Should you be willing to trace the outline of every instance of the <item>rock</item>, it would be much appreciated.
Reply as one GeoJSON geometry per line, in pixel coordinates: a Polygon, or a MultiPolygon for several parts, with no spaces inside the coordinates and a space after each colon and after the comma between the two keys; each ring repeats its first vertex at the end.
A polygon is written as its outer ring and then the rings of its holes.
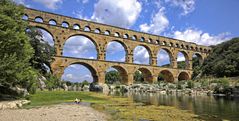
{"type": "Polygon", "coordinates": [[[39,79],[39,81],[40,89],[43,90],[46,88],[46,85],[44,81],[46,81],[46,78],[43,76],[42,75],[39,79]]]}
{"type": "Polygon", "coordinates": [[[30,101],[26,100],[16,100],[14,101],[6,101],[0,102],[0,110],[9,109],[13,109],[20,108],[24,105],[30,103],[30,101]]]}
{"type": "Polygon", "coordinates": [[[108,85],[106,84],[104,84],[102,85],[103,91],[104,94],[108,94],[110,91],[110,89],[108,85]]]}
{"type": "Polygon", "coordinates": [[[19,95],[23,95],[21,96],[25,97],[30,94],[28,92],[26,89],[22,88],[20,88],[16,86],[17,87],[15,87],[10,88],[18,94],[19,95]]]}
{"type": "Polygon", "coordinates": [[[91,83],[89,87],[90,92],[91,91],[98,92],[102,92],[103,90],[103,88],[101,86],[94,83],[91,83]]]}
{"type": "Polygon", "coordinates": [[[73,91],[77,91],[77,86],[75,84],[73,87],[73,91]]]}
{"type": "Polygon", "coordinates": [[[63,89],[66,91],[68,91],[68,85],[67,87],[66,83],[63,84],[63,89]]]}
{"type": "Polygon", "coordinates": [[[168,93],[164,90],[160,91],[160,94],[164,94],[168,93]]]}
{"type": "Polygon", "coordinates": [[[83,91],[89,91],[89,85],[84,85],[83,87],[83,91]]]}

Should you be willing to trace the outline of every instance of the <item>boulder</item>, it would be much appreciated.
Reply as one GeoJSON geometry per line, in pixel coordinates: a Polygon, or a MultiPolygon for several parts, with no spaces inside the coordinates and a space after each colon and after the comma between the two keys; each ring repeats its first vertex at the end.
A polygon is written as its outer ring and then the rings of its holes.
{"type": "Polygon", "coordinates": [[[46,78],[43,76],[42,75],[39,79],[39,81],[40,89],[43,90],[46,88],[46,85],[44,81],[46,81],[46,78]]]}
{"type": "Polygon", "coordinates": [[[98,92],[102,92],[103,90],[103,88],[101,86],[94,83],[91,83],[89,87],[90,92],[91,91],[98,92]]]}
{"type": "Polygon", "coordinates": [[[74,90],[72,91],[77,91],[77,86],[75,84],[72,89],[74,90]]]}
{"type": "Polygon", "coordinates": [[[62,85],[64,90],[67,91],[68,91],[68,87],[65,83],[62,85]]]}
{"type": "Polygon", "coordinates": [[[103,91],[104,94],[108,94],[110,91],[110,89],[108,85],[106,84],[104,84],[102,85],[103,91]]]}
{"type": "Polygon", "coordinates": [[[15,87],[10,88],[18,94],[18,95],[22,95],[24,97],[29,95],[29,94],[27,90],[23,88],[20,88],[16,86],[17,87],[15,87]]]}
{"type": "Polygon", "coordinates": [[[26,104],[30,103],[30,101],[26,100],[16,100],[14,101],[6,101],[0,102],[0,110],[9,109],[14,109],[19,108],[26,104]]]}
{"type": "Polygon", "coordinates": [[[83,91],[89,91],[89,85],[84,85],[83,87],[83,91]]]}

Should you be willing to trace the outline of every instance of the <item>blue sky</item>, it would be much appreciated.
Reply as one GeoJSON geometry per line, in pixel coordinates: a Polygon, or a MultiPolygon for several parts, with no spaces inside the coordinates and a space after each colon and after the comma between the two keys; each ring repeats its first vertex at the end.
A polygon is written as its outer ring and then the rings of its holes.
{"type": "MultiPolygon", "coordinates": [[[[13,0],[16,2],[31,8],[42,10],[74,17],[121,27],[135,30],[184,40],[190,42],[194,42],[203,45],[214,45],[238,36],[239,34],[238,27],[239,29],[239,13],[238,15],[239,7],[239,0],[13,0]]],[[[84,37],[72,37],[68,42],[63,53],[66,56],[82,57],[87,58],[95,59],[97,53],[94,49],[93,43],[88,39],[84,37]]],[[[74,66],[66,69],[63,78],[68,80],[71,79],[74,81],[91,80],[90,73],[84,67],[77,65],[81,68],[74,66]],[[87,78],[82,76],[87,75],[87,78]]],[[[116,42],[112,42],[108,47],[107,55],[106,59],[113,61],[125,61],[125,52],[123,46],[116,42]],[[116,54],[119,56],[112,56],[116,54]]],[[[149,56],[146,49],[142,47],[136,47],[134,55],[136,59],[135,63],[142,63],[147,64],[149,56]]],[[[159,52],[158,61],[160,66],[161,65],[168,63],[168,56],[166,52],[159,52]]],[[[183,60],[183,55],[179,54],[178,60],[183,60]]],[[[46,37],[50,42],[50,37],[44,31],[46,37]]]]}

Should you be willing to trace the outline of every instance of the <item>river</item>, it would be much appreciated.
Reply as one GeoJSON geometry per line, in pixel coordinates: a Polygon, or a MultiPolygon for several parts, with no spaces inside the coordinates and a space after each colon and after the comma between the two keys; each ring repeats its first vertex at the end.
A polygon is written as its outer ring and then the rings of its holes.
{"type": "Polygon", "coordinates": [[[234,121],[239,121],[239,98],[225,97],[205,96],[198,96],[178,95],[171,95],[155,93],[127,93],[126,96],[136,102],[140,102],[145,104],[148,105],[154,105],[158,106],[162,105],[167,106],[171,106],[184,110],[188,110],[193,113],[199,115],[202,119],[212,121],[220,121],[223,119],[234,121]]]}

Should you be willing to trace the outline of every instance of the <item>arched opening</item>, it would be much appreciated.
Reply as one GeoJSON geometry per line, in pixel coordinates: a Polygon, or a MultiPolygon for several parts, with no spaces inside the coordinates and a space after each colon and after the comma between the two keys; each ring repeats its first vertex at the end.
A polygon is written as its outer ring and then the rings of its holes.
{"type": "Polygon", "coordinates": [[[96,70],[91,66],[89,64],[83,63],[75,63],[73,64],[72,64],[65,68],[64,72],[61,78],[61,80],[68,81],[74,83],[83,83],[81,82],[87,83],[98,82],[98,78],[96,70]]]}
{"type": "Polygon", "coordinates": [[[44,42],[48,44],[52,47],[53,47],[52,49],[54,49],[54,44],[54,40],[52,34],[46,30],[47,29],[36,27],[32,27],[34,28],[28,29],[27,28],[26,32],[31,35],[28,36],[34,36],[38,39],[43,41],[41,42],[44,42]],[[38,35],[33,35],[31,32],[32,30],[36,32],[37,34],[38,35]]]}
{"type": "Polygon", "coordinates": [[[35,27],[31,27],[26,29],[26,33],[29,37],[30,38],[29,41],[31,45],[34,50],[33,56],[34,58],[30,60],[31,66],[35,68],[38,68],[39,72],[43,74],[50,73],[51,71],[51,66],[50,68],[51,62],[50,60],[52,59],[51,57],[55,54],[54,41],[52,36],[49,32],[44,29],[35,27]]]}
{"type": "Polygon", "coordinates": [[[97,57],[98,53],[96,47],[97,49],[97,47],[93,40],[85,36],[81,35],[74,35],[76,36],[71,36],[71,37],[67,39],[64,45],[63,52],[63,56],[69,57],[82,58],[93,59],[97,59],[97,57]]]}
{"type": "Polygon", "coordinates": [[[115,32],[114,35],[116,37],[120,37],[119,33],[117,32],[115,32]]]}
{"type": "Polygon", "coordinates": [[[125,62],[127,56],[126,47],[125,45],[121,43],[116,41],[111,41],[113,42],[109,42],[107,45],[106,50],[106,60],[108,61],[112,61],[125,62]]]}
{"type": "Polygon", "coordinates": [[[109,30],[105,30],[107,31],[104,31],[105,36],[106,35],[110,35],[110,31],[109,30]]]}
{"type": "Polygon", "coordinates": [[[163,67],[171,67],[171,58],[172,56],[170,51],[166,49],[162,48],[163,49],[160,49],[157,55],[157,65],[163,67]]]}
{"type": "Polygon", "coordinates": [[[168,44],[164,41],[163,40],[162,45],[166,46],[168,44]]]}
{"type": "Polygon", "coordinates": [[[123,67],[119,66],[113,66],[109,68],[106,70],[106,72],[105,79],[107,84],[123,84],[127,85],[128,83],[128,77],[127,72],[123,67]]]}
{"type": "Polygon", "coordinates": [[[156,39],[155,44],[159,44],[160,46],[160,42],[161,41],[157,40],[156,39]]]}
{"type": "Polygon", "coordinates": [[[91,30],[89,26],[85,26],[84,29],[84,31],[88,32],[92,31],[91,30]]]}
{"type": "Polygon", "coordinates": [[[167,70],[164,70],[160,72],[158,77],[158,81],[164,81],[172,83],[174,82],[174,78],[172,73],[171,72],[167,70]]]}
{"type": "Polygon", "coordinates": [[[34,21],[39,23],[43,23],[43,18],[41,17],[36,17],[34,21]]]}
{"type": "Polygon", "coordinates": [[[152,42],[152,39],[150,37],[147,42],[150,43],[152,42]]]}
{"type": "Polygon", "coordinates": [[[151,55],[150,57],[151,53],[149,49],[145,47],[140,45],[141,46],[138,46],[134,49],[133,54],[133,63],[140,64],[145,64],[149,65],[151,62],[151,55]]]}
{"type": "Polygon", "coordinates": [[[29,16],[28,18],[28,15],[24,14],[22,17],[23,20],[28,20],[29,16]]]}
{"type": "Polygon", "coordinates": [[[123,37],[123,38],[128,39],[129,35],[128,34],[124,34],[123,37]]]}
{"type": "Polygon", "coordinates": [[[80,26],[78,24],[74,24],[73,27],[73,29],[78,30],[80,29],[80,26]]]}
{"type": "Polygon", "coordinates": [[[189,47],[190,46],[186,45],[186,49],[189,49],[189,47]]]}
{"type": "Polygon", "coordinates": [[[69,26],[68,22],[62,22],[62,27],[66,28],[70,27],[69,26]]]}
{"type": "Polygon", "coordinates": [[[137,40],[137,36],[135,35],[133,35],[132,38],[132,40],[136,41],[137,40]]]}
{"type": "Polygon", "coordinates": [[[141,37],[140,40],[141,42],[145,42],[145,38],[143,37],[141,37]]]}
{"type": "Polygon", "coordinates": [[[177,55],[177,68],[180,69],[188,69],[188,57],[186,53],[182,51],[179,51],[177,55]]]}
{"type": "Polygon", "coordinates": [[[192,79],[195,79],[199,74],[200,76],[201,70],[200,72],[200,68],[203,62],[202,56],[198,53],[194,53],[192,57],[193,57],[192,60],[192,68],[193,70],[192,79]]]}
{"type": "Polygon", "coordinates": [[[97,28],[94,30],[94,34],[95,33],[99,34],[101,32],[99,28],[97,28]]]}
{"type": "Polygon", "coordinates": [[[151,71],[146,68],[139,68],[134,74],[134,83],[153,83],[153,77],[151,71]]]}
{"type": "Polygon", "coordinates": [[[189,74],[185,72],[181,72],[178,76],[178,81],[187,80],[189,80],[189,74]]]}
{"type": "Polygon", "coordinates": [[[57,25],[56,21],[52,19],[50,21],[49,19],[49,24],[55,26],[57,25]]]}
{"type": "Polygon", "coordinates": [[[171,41],[169,44],[170,47],[173,47],[173,43],[171,41]]]}

